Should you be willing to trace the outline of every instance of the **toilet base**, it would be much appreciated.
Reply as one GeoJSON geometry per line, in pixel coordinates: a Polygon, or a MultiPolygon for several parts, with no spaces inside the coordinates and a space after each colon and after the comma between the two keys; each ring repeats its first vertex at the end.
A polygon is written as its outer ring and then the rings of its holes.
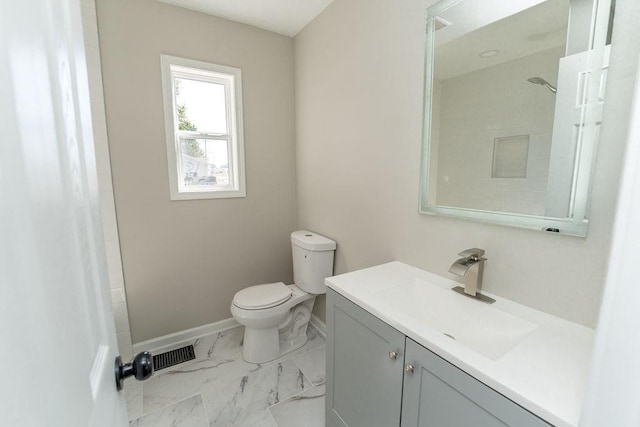
{"type": "Polygon", "coordinates": [[[296,338],[285,341],[280,341],[280,347],[281,355],[283,355],[298,349],[306,344],[308,340],[306,333],[306,326],[300,336],[296,337],[296,338]]]}
{"type": "Polygon", "coordinates": [[[307,343],[308,339],[306,332],[315,300],[313,297],[294,307],[283,322],[277,327],[259,329],[245,326],[244,338],[242,354],[244,360],[250,363],[262,363],[270,361],[296,350],[303,346],[307,343]]]}
{"type": "Polygon", "coordinates": [[[281,347],[278,337],[279,333],[278,328],[264,329],[252,329],[245,327],[244,340],[242,352],[242,356],[245,361],[256,364],[268,362],[283,356],[300,348],[306,344],[308,340],[305,327],[305,333],[293,340],[288,341],[281,347]]]}
{"type": "Polygon", "coordinates": [[[250,363],[263,363],[274,359],[280,356],[279,333],[278,327],[262,329],[258,329],[245,327],[242,355],[244,360],[250,363]]]}

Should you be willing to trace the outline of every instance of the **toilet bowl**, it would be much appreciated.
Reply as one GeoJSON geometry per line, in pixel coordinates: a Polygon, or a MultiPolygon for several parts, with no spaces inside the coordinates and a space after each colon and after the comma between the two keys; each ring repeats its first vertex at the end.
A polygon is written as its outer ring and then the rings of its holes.
{"type": "Polygon", "coordinates": [[[301,230],[292,233],[291,237],[295,284],[287,285],[281,282],[251,286],[236,293],[231,304],[231,312],[234,318],[245,327],[243,346],[243,359],[251,363],[262,363],[275,359],[304,345],[307,341],[306,332],[315,300],[316,295],[326,293],[325,278],[332,275],[334,254],[336,246],[335,242],[312,232],[301,230]]]}
{"type": "Polygon", "coordinates": [[[245,326],[245,332],[243,346],[243,358],[252,363],[260,363],[275,359],[281,355],[294,350],[305,344],[307,340],[306,327],[311,316],[315,295],[306,293],[294,285],[287,286],[281,283],[252,286],[241,291],[247,293],[254,291],[265,299],[259,304],[263,307],[253,307],[243,298],[234,297],[234,302],[231,306],[231,313],[238,322],[245,326]],[[284,301],[276,302],[285,289],[289,294],[284,301]],[[270,295],[263,287],[268,287],[274,294],[270,295]],[[277,290],[273,288],[282,288],[277,290]]]}

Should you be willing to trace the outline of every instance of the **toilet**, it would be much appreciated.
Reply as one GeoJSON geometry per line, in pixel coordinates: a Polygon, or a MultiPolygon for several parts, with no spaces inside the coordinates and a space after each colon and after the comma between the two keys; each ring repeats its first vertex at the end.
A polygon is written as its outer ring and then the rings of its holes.
{"type": "Polygon", "coordinates": [[[315,300],[316,295],[327,293],[324,278],[332,276],[336,243],[328,238],[306,230],[291,233],[291,241],[293,262],[294,284],[286,285],[281,282],[257,285],[246,288],[236,293],[231,304],[231,312],[234,318],[245,327],[243,347],[243,359],[251,363],[262,363],[275,359],[304,345],[307,341],[306,332],[315,300]]]}

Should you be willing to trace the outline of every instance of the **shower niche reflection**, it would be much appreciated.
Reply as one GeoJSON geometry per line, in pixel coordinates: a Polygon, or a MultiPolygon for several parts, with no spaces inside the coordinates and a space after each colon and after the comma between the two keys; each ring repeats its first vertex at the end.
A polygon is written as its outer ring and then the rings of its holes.
{"type": "Polygon", "coordinates": [[[566,0],[491,2],[495,7],[488,7],[485,0],[445,1],[429,8],[425,92],[425,122],[421,192],[421,212],[461,217],[503,224],[585,236],[588,223],[588,194],[604,93],[602,73],[609,9],[590,0],[566,0]],[[596,31],[592,32],[591,21],[597,7],[601,14],[596,31]]]}

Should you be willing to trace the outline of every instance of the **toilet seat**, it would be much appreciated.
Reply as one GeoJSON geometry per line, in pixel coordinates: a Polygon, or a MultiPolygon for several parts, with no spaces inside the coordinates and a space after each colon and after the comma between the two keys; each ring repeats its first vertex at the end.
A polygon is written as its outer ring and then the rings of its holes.
{"type": "Polygon", "coordinates": [[[293,291],[282,282],[273,283],[253,286],[249,287],[237,292],[233,300],[233,304],[240,308],[250,310],[256,310],[265,309],[280,305],[290,299],[293,291]]]}

